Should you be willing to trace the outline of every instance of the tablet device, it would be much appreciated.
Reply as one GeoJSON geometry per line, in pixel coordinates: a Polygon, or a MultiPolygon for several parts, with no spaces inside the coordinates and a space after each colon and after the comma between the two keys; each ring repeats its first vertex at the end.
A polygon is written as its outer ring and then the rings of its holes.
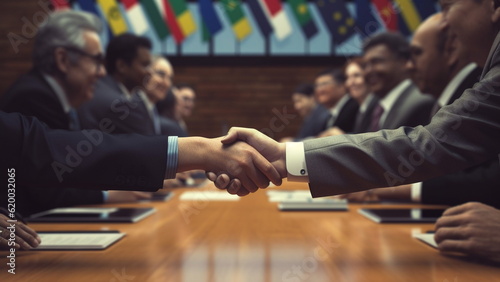
{"type": "Polygon", "coordinates": [[[278,205],[278,209],[281,211],[348,211],[347,205],[347,201],[341,202],[330,202],[326,201],[322,202],[314,202],[280,202],[278,205]]]}
{"type": "Polygon", "coordinates": [[[405,209],[360,209],[359,212],[361,214],[373,221],[379,223],[434,223],[441,216],[445,209],[430,209],[410,208],[405,209]]]}
{"type": "Polygon", "coordinates": [[[87,222],[85,223],[93,222],[97,223],[106,222],[137,222],[157,211],[153,208],[57,208],[32,215],[26,219],[30,222],[87,222]]]}

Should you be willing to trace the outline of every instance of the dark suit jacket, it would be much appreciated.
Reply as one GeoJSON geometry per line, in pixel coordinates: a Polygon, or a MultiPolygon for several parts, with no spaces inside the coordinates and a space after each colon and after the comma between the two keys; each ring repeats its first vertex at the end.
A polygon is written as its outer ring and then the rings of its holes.
{"type": "MultiPolygon", "coordinates": [[[[0,131],[3,135],[0,139],[0,169],[6,173],[0,174],[0,182],[7,183],[7,169],[15,169],[15,182],[16,210],[32,210],[27,199],[26,187],[36,186],[40,189],[50,189],[50,187],[92,189],[98,190],[104,187],[108,189],[155,191],[162,187],[165,174],[167,143],[169,139],[165,136],[150,136],[132,135],[116,136],[107,134],[94,130],[86,130],[75,132],[59,130],[50,130],[35,118],[27,118],[18,114],[8,114],[0,111],[0,131]],[[90,153],[81,153],[82,144],[92,149],[90,153]]],[[[4,185],[2,189],[2,206],[6,205],[8,185],[4,185]]]]}
{"type": "Polygon", "coordinates": [[[96,84],[93,99],[81,106],[78,110],[78,112],[82,128],[89,129],[96,129],[103,130],[103,124],[106,124],[104,131],[115,134],[126,133],[136,133],[146,135],[155,135],[154,125],[146,108],[141,98],[137,95],[133,95],[131,100],[126,99],[125,95],[121,91],[116,80],[109,75],[100,79],[96,84]]]}
{"type": "Polygon", "coordinates": [[[304,141],[304,146],[311,191],[314,197],[347,193],[379,187],[385,187],[412,183],[454,172],[485,162],[500,152],[500,32],[486,63],[480,81],[471,89],[466,90],[454,103],[443,108],[436,114],[428,125],[413,128],[403,127],[393,130],[383,130],[378,132],[353,135],[343,135],[304,141]]]}
{"type": "MultiPolygon", "coordinates": [[[[7,112],[18,112],[28,116],[33,116],[45,123],[49,128],[69,130],[69,122],[68,115],[64,112],[63,108],[54,91],[40,73],[36,71],[32,71],[16,81],[3,97],[1,105],[1,109],[7,112]]],[[[102,191],[94,191],[68,188],[46,187],[42,189],[37,185],[27,186],[17,196],[23,199],[23,209],[19,208],[18,211],[22,214],[26,215],[58,207],[91,204],[99,204],[103,203],[103,195],[102,191]]]]}
{"type": "Polygon", "coordinates": [[[411,126],[426,125],[429,121],[429,117],[435,103],[435,99],[429,95],[423,95],[413,83],[406,88],[398,98],[390,110],[386,118],[381,127],[381,129],[395,129],[401,126],[411,126]]]}
{"type": "Polygon", "coordinates": [[[69,130],[69,120],[68,115],[64,112],[63,108],[54,91],[39,71],[33,70],[22,76],[12,85],[2,97],[0,104],[0,110],[7,112],[18,112],[27,116],[34,116],[52,128],[69,130]]]}
{"type": "MultiPolygon", "coordinates": [[[[450,174],[422,182],[421,199],[424,204],[439,204],[456,205],[471,201],[477,201],[500,208],[500,189],[498,189],[500,182],[500,166],[498,156],[493,156],[494,158],[478,166],[473,167],[460,172],[450,174]]],[[[449,102],[450,104],[460,97],[465,90],[471,87],[478,81],[481,74],[481,69],[476,67],[461,83],[451,97],[449,102]]]]}
{"type": "Polygon", "coordinates": [[[317,105],[313,110],[304,120],[299,132],[295,138],[297,140],[301,140],[308,137],[315,137],[321,133],[325,129],[325,125],[327,122],[330,115],[329,111],[325,107],[321,105],[317,105]]]}
{"type": "Polygon", "coordinates": [[[359,107],[359,105],[353,98],[349,97],[349,99],[345,105],[343,106],[338,115],[333,125],[333,127],[337,127],[341,129],[345,132],[350,132],[353,130],[356,118],[356,115],[358,111],[359,107]]]}
{"type": "Polygon", "coordinates": [[[171,136],[186,137],[188,136],[187,132],[183,129],[181,127],[177,122],[168,118],[161,116],[160,117],[159,116],[160,120],[161,133],[162,135],[171,136]]]}

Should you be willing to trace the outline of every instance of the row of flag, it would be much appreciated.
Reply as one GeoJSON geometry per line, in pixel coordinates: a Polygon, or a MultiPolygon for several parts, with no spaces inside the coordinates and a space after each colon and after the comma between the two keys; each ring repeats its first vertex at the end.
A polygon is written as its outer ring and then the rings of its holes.
{"type": "MultiPolygon", "coordinates": [[[[242,6],[241,0],[220,0],[216,3],[212,0],[198,0],[198,9],[202,20],[197,24],[185,0],[51,0],[55,10],[71,8],[73,3],[77,3],[82,10],[104,17],[109,26],[109,30],[112,35],[118,35],[125,32],[133,32],[140,35],[145,33],[151,26],[161,41],[171,35],[179,45],[198,29],[202,29],[204,40],[208,40],[224,28],[215,7],[222,8],[231,25],[234,34],[237,39],[242,41],[253,32],[253,28],[242,6]],[[132,29],[130,30],[124,17],[127,17],[132,29]],[[120,9],[119,4],[123,5],[124,14],[120,9]]],[[[344,0],[314,0],[323,21],[331,34],[335,44],[340,44],[358,32],[363,37],[369,36],[381,28],[392,31],[399,31],[408,35],[415,31],[422,20],[437,11],[435,0],[353,0],[355,5],[356,19],[351,15],[344,0]]],[[[274,34],[279,41],[288,37],[293,31],[289,16],[285,11],[281,0],[245,0],[262,35],[266,37],[274,34]]],[[[310,39],[318,33],[318,27],[309,10],[308,2],[304,0],[286,0],[293,12],[293,17],[297,22],[306,38],[310,39]]]]}

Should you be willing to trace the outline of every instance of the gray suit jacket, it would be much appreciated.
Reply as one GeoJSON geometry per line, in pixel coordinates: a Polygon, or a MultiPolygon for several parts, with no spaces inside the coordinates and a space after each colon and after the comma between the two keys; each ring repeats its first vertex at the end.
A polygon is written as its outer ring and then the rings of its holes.
{"type": "Polygon", "coordinates": [[[79,118],[83,129],[98,129],[106,132],[115,134],[126,133],[136,133],[144,135],[155,135],[155,131],[153,122],[141,98],[135,94],[129,101],[125,96],[120,89],[116,80],[110,76],[106,76],[99,80],[96,84],[93,98],[78,109],[79,118]]]}
{"type": "Polygon", "coordinates": [[[412,83],[406,88],[396,101],[390,110],[381,128],[384,129],[395,129],[401,126],[411,126],[426,125],[429,121],[429,117],[436,101],[431,95],[423,95],[417,87],[412,83]]]}
{"type": "Polygon", "coordinates": [[[442,108],[433,118],[428,126],[408,127],[363,134],[336,136],[305,141],[305,154],[312,195],[316,197],[353,192],[372,188],[392,186],[417,182],[460,170],[484,162],[500,152],[500,32],[496,38],[479,82],[471,89],[466,90],[464,94],[452,104],[442,108]]]}

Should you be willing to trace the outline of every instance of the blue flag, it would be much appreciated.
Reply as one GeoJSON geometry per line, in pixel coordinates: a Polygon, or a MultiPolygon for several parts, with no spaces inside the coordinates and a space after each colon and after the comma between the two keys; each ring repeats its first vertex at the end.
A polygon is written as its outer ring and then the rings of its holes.
{"type": "Polygon", "coordinates": [[[212,36],[221,30],[222,30],[222,24],[214,8],[212,0],[199,0],[199,6],[200,12],[203,22],[208,30],[212,36]]]}
{"type": "Polygon", "coordinates": [[[96,5],[94,0],[77,0],[78,5],[80,6],[81,10],[95,15],[100,18],[103,22],[105,27],[106,27],[108,36],[110,39],[113,38],[113,34],[106,20],[101,17],[101,15],[97,9],[96,5]]]}
{"type": "Polygon", "coordinates": [[[261,32],[264,37],[268,37],[273,31],[273,27],[272,27],[263,11],[261,5],[257,2],[260,0],[247,0],[246,4],[247,3],[250,9],[251,10],[255,20],[257,23],[261,32]]]}
{"type": "Polygon", "coordinates": [[[316,3],[323,19],[330,32],[333,37],[333,42],[338,45],[342,43],[348,39],[355,34],[355,21],[350,14],[345,5],[344,0],[317,0],[316,3]]]}
{"type": "Polygon", "coordinates": [[[375,17],[372,11],[372,6],[370,0],[355,0],[356,9],[357,13],[356,21],[356,25],[361,36],[364,38],[368,37],[377,32],[382,26],[378,20],[375,17]]]}

